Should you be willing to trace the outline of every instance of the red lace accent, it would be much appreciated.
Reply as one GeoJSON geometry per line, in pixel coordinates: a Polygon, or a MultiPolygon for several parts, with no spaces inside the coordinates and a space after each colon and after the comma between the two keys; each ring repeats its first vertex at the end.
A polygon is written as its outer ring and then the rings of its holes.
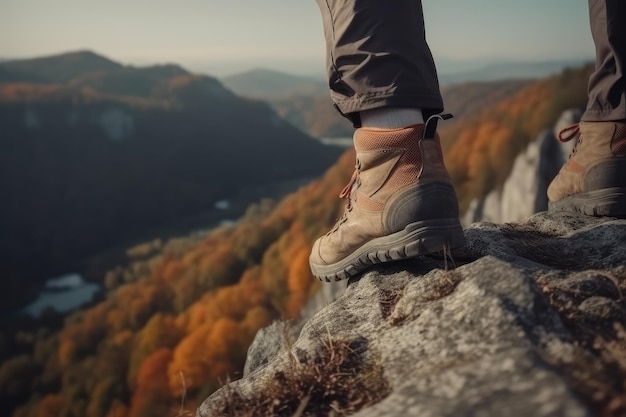
{"type": "MultiPolygon", "coordinates": [[[[355,168],[355,169],[349,182],[343,189],[340,193],[339,198],[347,198],[346,211],[351,211],[352,207],[352,198],[351,193],[356,183],[358,187],[359,172],[360,168],[360,163],[357,158],[357,162],[355,168]]],[[[345,211],[344,214],[345,217],[345,211]]]]}
{"type": "Polygon", "coordinates": [[[580,129],[579,124],[575,124],[565,128],[559,131],[558,136],[558,140],[562,142],[567,142],[571,140],[576,137],[580,133],[580,129]]]}
{"type": "Polygon", "coordinates": [[[358,177],[358,169],[355,169],[349,182],[342,190],[339,195],[340,198],[343,198],[348,197],[354,184],[357,181],[358,177]]]}

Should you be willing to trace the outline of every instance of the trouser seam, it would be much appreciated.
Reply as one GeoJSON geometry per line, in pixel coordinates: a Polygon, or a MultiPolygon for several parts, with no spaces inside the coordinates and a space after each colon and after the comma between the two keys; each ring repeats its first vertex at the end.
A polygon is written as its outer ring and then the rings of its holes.
{"type": "MultiPolygon", "coordinates": [[[[325,3],[327,7],[330,19],[331,28],[332,30],[333,44],[336,42],[334,18],[331,7],[330,6],[328,2],[328,0],[326,0],[325,3]]],[[[333,69],[339,75],[339,71],[336,65],[336,64],[332,47],[329,51],[331,62],[333,69]]]]}

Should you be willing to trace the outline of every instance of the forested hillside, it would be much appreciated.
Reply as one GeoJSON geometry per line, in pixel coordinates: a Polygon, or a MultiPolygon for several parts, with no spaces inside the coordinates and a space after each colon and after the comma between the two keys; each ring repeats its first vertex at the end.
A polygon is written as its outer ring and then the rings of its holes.
{"type": "MultiPolygon", "coordinates": [[[[6,408],[27,401],[14,415],[27,416],[39,409],[39,415],[84,416],[167,416],[180,401],[183,385],[186,391],[186,407],[191,408],[229,376],[235,377],[241,371],[247,348],[257,330],[277,317],[294,317],[317,287],[309,271],[308,258],[312,241],[338,217],[340,208],[336,198],[351,170],[353,155],[347,154],[324,177],[286,198],[274,207],[268,203],[252,206],[238,225],[219,229],[203,238],[173,240],[161,247],[158,254],[134,263],[130,267],[109,272],[106,277],[107,297],[95,307],[73,314],[59,333],[51,334],[43,329],[32,333],[23,331],[15,335],[3,335],[3,362],[0,372],[2,403],[6,408]]],[[[129,253],[139,256],[148,246],[136,248],[129,253]]]]}
{"type": "Polygon", "coordinates": [[[191,74],[174,64],[142,68],[123,66],[88,51],[43,58],[0,63],[0,98],[0,194],[5,197],[0,207],[0,298],[3,310],[25,296],[24,283],[52,277],[56,274],[75,270],[84,257],[136,238],[151,228],[212,210],[216,201],[233,198],[242,188],[264,186],[281,181],[318,177],[336,160],[340,151],[322,145],[285,122],[264,102],[240,98],[226,89],[215,78],[191,74]]]}

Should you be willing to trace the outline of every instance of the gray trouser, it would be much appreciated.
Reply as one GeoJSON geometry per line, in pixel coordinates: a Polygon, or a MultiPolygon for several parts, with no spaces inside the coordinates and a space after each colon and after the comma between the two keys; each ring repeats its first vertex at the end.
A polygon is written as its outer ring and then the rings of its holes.
{"type": "Polygon", "coordinates": [[[317,0],[322,13],[327,49],[327,63],[331,96],[338,110],[352,120],[356,127],[360,124],[357,112],[382,107],[403,107],[429,109],[434,113],[442,111],[443,106],[433,59],[425,39],[425,33],[421,0],[317,0]]]}
{"type": "Polygon", "coordinates": [[[591,76],[589,80],[587,108],[581,120],[588,121],[617,121],[626,119],[626,0],[589,0],[589,10],[592,33],[596,49],[596,60],[595,71],[591,76]]]}
{"type": "MultiPolygon", "coordinates": [[[[383,107],[410,107],[423,109],[426,115],[443,111],[437,76],[431,53],[425,39],[424,23],[421,0],[317,0],[322,13],[327,49],[327,60],[329,84],[333,101],[338,110],[359,127],[360,122],[358,112],[383,107]]],[[[626,68],[626,0],[589,0],[591,28],[597,52],[596,69],[589,82],[589,103],[582,120],[626,120],[625,76],[626,68]]]]}

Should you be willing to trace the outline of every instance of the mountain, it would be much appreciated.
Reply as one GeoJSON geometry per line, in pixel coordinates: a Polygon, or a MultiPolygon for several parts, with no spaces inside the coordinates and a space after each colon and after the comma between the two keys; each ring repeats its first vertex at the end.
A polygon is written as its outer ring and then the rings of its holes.
{"type": "Polygon", "coordinates": [[[166,65],[157,65],[143,68],[127,67],[120,68],[112,71],[94,71],[83,73],[72,78],[67,84],[71,87],[80,89],[89,88],[109,94],[126,96],[162,98],[167,98],[171,93],[170,83],[173,78],[179,77],[190,76],[188,72],[179,66],[171,64],[166,65]]]}
{"type": "Polygon", "coordinates": [[[342,116],[338,113],[332,104],[326,83],[313,77],[297,76],[266,69],[256,69],[244,73],[227,76],[221,80],[227,88],[241,96],[261,99],[268,102],[279,115],[300,130],[316,138],[327,137],[342,137],[351,136],[353,130],[351,124],[342,116]]]}
{"type": "Polygon", "coordinates": [[[123,68],[123,66],[109,59],[89,51],[77,51],[63,54],[37,58],[18,60],[13,60],[1,63],[2,69],[21,75],[26,82],[35,79],[48,83],[66,83],[75,77],[89,72],[110,71],[123,68]]]}
{"type": "Polygon", "coordinates": [[[558,73],[566,68],[572,68],[579,67],[585,63],[593,59],[579,60],[536,61],[505,61],[488,62],[482,65],[478,62],[474,62],[474,66],[453,61],[445,61],[441,62],[437,61],[437,66],[439,70],[439,82],[443,86],[471,81],[496,81],[494,80],[541,78],[558,73]]]}
{"type": "MultiPolygon", "coordinates": [[[[40,82],[41,78],[34,75],[30,75],[22,73],[6,68],[0,67],[0,82],[4,83],[9,82],[40,82]]],[[[0,60],[0,66],[2,63],[0,60]]]]}
{"type": "Polygon", "coordinates": [[[284,99],[275,99],[269,102],[276,112],[287,121],[300,130],[316,138],[337,137],[351,137],[354,130],[351,123],[336,110],[328,94],[322,95],[305,95],[295,96],[284,99]]]}
{"type": "MultiPolygon", "coordinates": [[[[328,94],[321,96],[312,95],[304,96],[296,96],[285,99],[274,99],[269,102],[278,114],[300,130],[314,137],[321,138],[336,137],[351,137],[354,130],[351,123],[336,111],[328,94]]],[[[456,117],[455,121],[463,117],[474,117],[479,115],[486,107],[513,95],[525,86],[529,85],[533,80],[527,79],[483,82],[469,82],[444,86],[440,89],[445,105],[445,111],[451,113],[456,117]]]]}
{"type": "Polygon", "coordinates": [[[5,198],[0,208],[0,269],[3,306],[9,306],[24,296],[23,283],[80,267],[80,260],[113,245],[128,241],[157,226],[212,210],[216,201],[234,196],[243,188],[252,188],[298,178],[318,176],[338,155],[338,151],[320,144],[285,122],[265,103],[237,97],[214,78],[191,74],[174,65],[140,68],[126,67],[90,52],[79,52],[57,56],[1,63],[0,70],[14,75],[18,80],[0,82],[0,192],[5,198]]]}
{"type": "Polygon", "coordinates": [[[270,101],[280,99],[284,99],[296,96],[310,96],[328,95],[328,90],[327,83],[321,79],[317,79],[313,77],[301,76],[292,75],[271,70],[261,69],[256,69],[244,73],[227,76],[220,79],[226,87],[237,94],[242,96],[261,99],[270,101]]]}

